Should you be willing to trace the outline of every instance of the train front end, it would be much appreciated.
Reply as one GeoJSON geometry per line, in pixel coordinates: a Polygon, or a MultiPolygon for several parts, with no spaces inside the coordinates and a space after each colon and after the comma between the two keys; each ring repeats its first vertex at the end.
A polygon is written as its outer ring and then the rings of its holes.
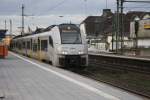
{"type": "Polygon", "coordinates": [[[57,48],[59,53],[59,64],[65,66],[72,66],[72,65],[81,67],[82,66],[87,66],[88,64],[88,50],[86,40],[86,38],[84,34],[81,34],[79,27],[75,26],[77,25],[71,24],[67,24],[63,25],[60,25],[59,28],[61,41],[61,45],[57,48]]]}

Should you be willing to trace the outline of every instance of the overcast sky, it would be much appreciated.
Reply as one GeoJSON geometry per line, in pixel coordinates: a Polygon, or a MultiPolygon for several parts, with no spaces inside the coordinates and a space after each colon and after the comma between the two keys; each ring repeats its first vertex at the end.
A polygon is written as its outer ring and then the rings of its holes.
{"type": "MultiPolygon", "coordinates": [[[[36,26],[41,27],[46,27],[53,24],[65,23],[69,23],[70,22],[78,24],[88,16],[91,15],[101,15],[102,11],[102,9],[106,8],[106,0],[0,0],[0,28],[4,28],[4,20],[6,19],[8,23],[9,19],[12,19],[13,23],[13,32],[16,33],[20,31],[18,30],[20,29],[16,28],[21,26],[21,5],[24,4],[25,6],[25,14],[30,16],[25,17],[25,24],[26,30],[29,25],[32,29],[35,29],[36,26]],[[62,16],[64,17],[59,17],[62,16]]],[[[148,8],[134,8],[137,7],[149,7],[149,5],[147,4],[136,4],[136,7],[135,4],[125,4],[126,7],[132,7],[130,8],[126,8],[125,11],[132,10],[144,10],[149,11],[150,9],[148,8]]],[[[114,12],[116,8],[116,0],[107,0],[107,8],[110,8],[114,12]]]]}

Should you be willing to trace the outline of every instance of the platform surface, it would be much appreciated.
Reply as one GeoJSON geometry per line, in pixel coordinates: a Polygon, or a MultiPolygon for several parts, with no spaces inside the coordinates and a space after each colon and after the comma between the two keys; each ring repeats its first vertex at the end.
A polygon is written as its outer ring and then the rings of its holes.
{"type": "Polygon", "coordinates": [[[67,71],[63,69],[52,66],[48,64],[43,63],[36,60],[18,55],[11,52],[9,52],[9,56],[5,59],[0,59],[0,95],[5,96],[5,99],[2,100],[149,100],[144,98],[117,88],[111,86],[103,83],[98,82],[93,80],[76,74],[72,72],[67,71]]]}

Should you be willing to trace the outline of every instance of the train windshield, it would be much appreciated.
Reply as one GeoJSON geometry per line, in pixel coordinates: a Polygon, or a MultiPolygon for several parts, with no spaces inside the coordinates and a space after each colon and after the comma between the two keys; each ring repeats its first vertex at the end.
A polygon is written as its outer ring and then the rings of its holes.
{"type": "Polygon", "coordinates": [[[67,31],[69,30],[65,30],[61,32],[61,40],[62,44],[81,44],[82,43],[81,36],[80,32],[73,30],[69,31],[71,30],[67,31]]]}

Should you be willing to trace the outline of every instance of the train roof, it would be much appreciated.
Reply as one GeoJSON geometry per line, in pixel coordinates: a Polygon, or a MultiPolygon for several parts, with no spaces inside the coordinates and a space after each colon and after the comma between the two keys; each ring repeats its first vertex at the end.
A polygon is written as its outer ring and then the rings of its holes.
{"type": "Polygon", "coordinates": [[[38,30],[34,30],[36,31],[31,34],[19,35],[13,38],[14,39],[27,38],[31,37],[35,37],[45,33],[45,32],[49,32],[52,28],[56,26],[57,25],[52,25],[44,29],[39,31],[38,30]]]}
{"type": "Polygon", "coordinates": [[[52,25],[46,28],[39,31],[37,30],[31,34],[27,34],[22,36],[23,35],[19,35],[13,38],[14,39],[23,39],[32,38],[40,36],[45,36],[50,34],[51,29],[57,26],[57,28],[58,26],[60,30],[65,29],[67,29],[70,25],[71,27],[69,28],[74,29],[79,29],[76,24],[69,24],[71,23],[67,24],[69,23],[63,23],[65,24],[53,25],[52,25]]]}
{"type": "Polygon", "coordinates": [[[61,24],[57,26],[61,29],[59,30],[65,29],[69,29],[67,28],[79,30],[79,27],[75,24],[61,24]]]}
{"type": "Polygon", "coordinates": [[[48,32],[44,32],[41,34],[36,34],[24,37],[22,38],[25,39],[30,38],[34,38],[42,36],[47,36],[51,34],[50,31],[46,31],[48,32]]]}

